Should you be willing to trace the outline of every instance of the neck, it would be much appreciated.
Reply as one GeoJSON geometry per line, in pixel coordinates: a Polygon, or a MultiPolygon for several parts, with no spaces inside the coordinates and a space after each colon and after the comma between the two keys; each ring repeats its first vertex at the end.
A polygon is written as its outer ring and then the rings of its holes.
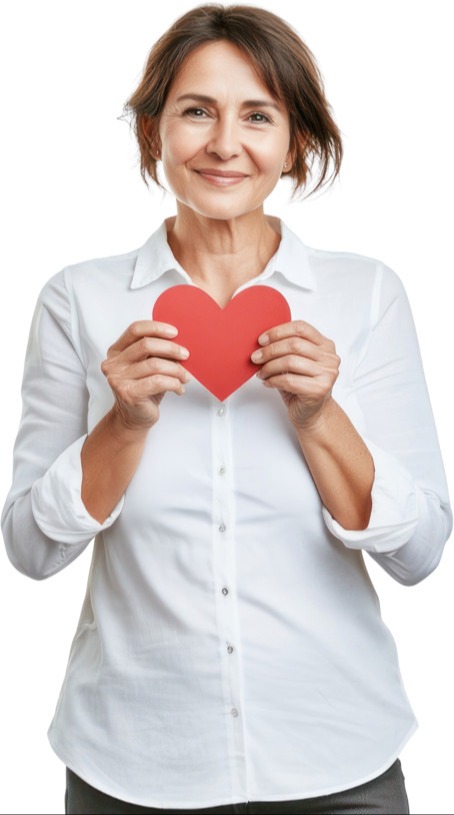
{"type": "Polygon", "coordinates": [[[231,220],[216,220],[203,217],[188,208],[178,204],[177,217],[167,220],[167,234],[168,242],[176,259],[189,275],[195,284],[204,289],[222,308],[228,302],[237,288],[260,274],[276,251],[280,241],[278,220],[266,216],[261,208],[251,213],[231,220]]]}

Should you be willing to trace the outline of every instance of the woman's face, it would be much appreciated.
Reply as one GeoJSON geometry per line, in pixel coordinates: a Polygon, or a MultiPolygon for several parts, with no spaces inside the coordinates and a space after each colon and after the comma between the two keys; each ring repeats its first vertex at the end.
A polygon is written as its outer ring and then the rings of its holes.
{"type": "Polygon", "coordinates": [[[259,208],[275,186],[287,161],[287,171],[291,167],[289,118],[285,107],[274,99],[248,62],[236,47],[224,40],[201,46],[188,56],[172,84],[160,119],[158,144],[166,177],[171,190],[181,204],[206,217],[217,219],[237,218],[259,208]]]}

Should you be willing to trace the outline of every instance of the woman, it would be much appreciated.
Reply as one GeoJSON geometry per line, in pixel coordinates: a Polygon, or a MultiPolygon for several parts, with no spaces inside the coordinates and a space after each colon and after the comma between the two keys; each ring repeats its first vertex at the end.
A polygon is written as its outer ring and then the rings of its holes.
{"type": "Polygon", "coordinates": [[[414,584],[435,569],[450,531],[451,519],[444,476],[409,307],[400,282],[383,264],[361,256],[308,249],[277,219],[264,216],[263,203],[282,175],[291,177],[297,190],[307,187],[314,159],[320,166],[317,189],[339,171],[342,149],[313,57],[293,31],[277,16],[253,7],[204,6],[182,16],[153,48],[141,83],[129,101],[140,146],[142,174],[156,180],[159,161],[176,200],[176,213],[137,251],[64,269],[44,287],[34,318],[24,380],[24,413],[16,446],[14,482],[4,510],[3,525],[8,554],[16,567],[35,578],[47,577],[71,563],[96,535],[87,592],[50,734],[53,748],[67,766],[67,812],[407,812],[408,806],[398,755],[416,725],[401,682],[394,643],[383,623],[362,554],[364,549],[402,584],[414,584]],[[207,293],[222,309],[243,291],[264,285],[285,296],[292,318],[266,327],[250,357],[258,372],[221,402],[189,373],[192,351],[179,342],[177,325],[151,317],[159,296],[178,284],[207,293]]]}

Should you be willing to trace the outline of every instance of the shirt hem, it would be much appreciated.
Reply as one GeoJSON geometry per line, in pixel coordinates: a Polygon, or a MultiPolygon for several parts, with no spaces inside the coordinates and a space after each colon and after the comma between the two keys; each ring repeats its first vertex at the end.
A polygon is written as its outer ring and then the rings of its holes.
{"type": "Polygon", "coordinates": [[[298,791],[286,793],[270,794],[258,797],[253,794],[244,796],[217,798],[212,798],[205,800],[189,801],[185,799],[179,800],[147,799],[132,795],[125,798],[120,797],[117,790],[113,790],[97,780],[89,771],[79,768],[77,762],[68,757],[65,751],[53,736],[52,730],[48,730],[48,739],[51,747],[57,756],[68,768],[87,783],[105,794],[134,805],[169,809],[195,809],[251,802],[305,800],[330,795],[360,786],[373,780],[389,769],[399,756],[403,748],[418,728],[418,722],[414,720],[412,725],[391,755],[379,768],[353,782],[349,782],[333,787],[302,792],[298,791]]]}

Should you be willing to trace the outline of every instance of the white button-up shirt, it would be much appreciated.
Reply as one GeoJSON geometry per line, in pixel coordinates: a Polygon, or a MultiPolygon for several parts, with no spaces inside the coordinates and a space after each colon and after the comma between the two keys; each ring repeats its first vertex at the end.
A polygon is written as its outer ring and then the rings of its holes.
{"type": "Polygon", "coordinates": [[[24,377],[24,411],[15,451],[14,481],[3,514],[4,537],[13,565],[35,578],[45,578],[70,564],[95,537],[88,587],[57,708],[48,736],[55,751],[72,770],[106,793],[143,806],[190,808],[253,800],[294,799],[322,795],[354,786],[376,777],[392,763],[417,725],[401,682],[394,641],[383,621],[363,557],[364,550],[400,582],[411,585],[436,567],[451,527],[447,490],[411,314],[402,285],[394,273],[378,261],[353,254],[319,251],[307,247],[283,225],[280,247],[261,275],[245,284],[274,286],[288,300],[293,318],[306,320],[335,342],[342,364],[334,395],[368,445],[375,462],[372,517],[365,531],[344,530],[322,505],[280,395],[254,377],[221,403],[193,378],[182,397],[165,395],[159,421],[150,431],[142,460],[126,493],[104,524],[96,523],[82,504],[80,451],[86,436],[113,405],[113,396],[99,366],[107,350],[132,321],[151,318],[154,302],[167,287],[192,281],[171,254],[164,224],[139,251],[67,267],[44,286],[33,321],[24,377]]]}

